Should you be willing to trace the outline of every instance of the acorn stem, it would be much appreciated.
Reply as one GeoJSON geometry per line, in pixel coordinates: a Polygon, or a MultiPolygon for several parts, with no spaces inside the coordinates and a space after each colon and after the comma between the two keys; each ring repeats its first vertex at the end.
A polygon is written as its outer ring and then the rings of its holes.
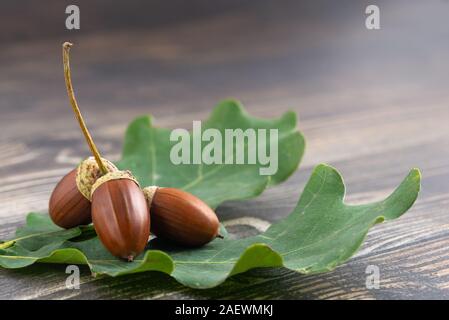
{"type": "Polygon", "coordinates": [[[83,118],[76,100],[72,84],[71,77],[71,73],[69,59],[69,55],[70,49],[73,44],[66,41],[63,45],[63,56],[64,74],[67,91],[71,106],[82,131],[93,155],[103,175],[109,172],[101,159],[101,156],[88,130],[83,118]]]}

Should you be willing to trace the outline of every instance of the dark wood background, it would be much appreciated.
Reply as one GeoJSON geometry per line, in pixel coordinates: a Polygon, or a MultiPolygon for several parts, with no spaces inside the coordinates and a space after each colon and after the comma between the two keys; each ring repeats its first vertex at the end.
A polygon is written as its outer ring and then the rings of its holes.
{"type": "MultiPolygon", "coordinates": [[[[224,204],[217,210],[222,221],[239,225],[241,217],[254,217],[270,223],[285,216],[292,210],[313,167],[322,161],[331,164],[342,172],[348,187],[347,202],[360,203],[378,200],[390,193],[412,167],[419,167],[424,175],[422,193],[413,208],[399,220],[373,228],[359,253],[346,264],[327,274],[305,276],[283,269],[259,269],[234,277],[216,289],[192,290],[159,273],[147,273],[117,278],[92,278],[87,268],[82,268],[81,290],[65,289],[65,267],[60,265],[39,265],[17,270],[0,270],[0,299],[90,299],[97,298],[144,299],[205,298],[364,299],[449,298],[449,54],[448,1],[375,1],[381,7],[381,30],[368,31],[364,24],[365,1],[271,1],[127,1],[115,6],[106,1],[75,1],[81,7],[81,31],[64,30],[65,8],[69,1],[49,1],[12,1],[0,3],[0,239],[10,237],[29,211],[46,211],[48,198],[56,182],[82,158],[89,153],[69,107],[64,86],[61,62],[61,43],[67,40],[75,43],[72,53],[73,79],[79,102],[100,148],[108,158],[119,159],[124,129],[134,117],[146,113],[155,115],[158,126],[191,128],[192,120],[204,119],[219,100],[230,97],[240,99],[252,115],[273,118],[290,109],[297,111],[300,119],[299,126],[307,138],[306,154],[299,171],[285,183],[273,188],[254,200],[224,204]],[[381,285],[378,290],[367,290],[365,270],[369,264],[380,267],[381,285]]],[[[230,231],[242,235],[255,233],[259,224],[230,226],[230,231]]]]}

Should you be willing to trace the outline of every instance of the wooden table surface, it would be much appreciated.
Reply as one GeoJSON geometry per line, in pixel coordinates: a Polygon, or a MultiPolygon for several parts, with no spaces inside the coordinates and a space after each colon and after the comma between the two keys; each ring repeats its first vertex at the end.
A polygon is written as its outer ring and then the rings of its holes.
{"type": "MultiPolygon", "coordinates": [[[[170,8],[162,8],[168,18],[161,17],[152,24],[136,18],[120,8],[107,11],[109,20],[126,22],[118,25],[102,23],[98,8],[81,5],[81,31],[31,32],[22,25],[28,17],[44,16],[45,10],[54,14],[56,9],[22,10],[13,6],[1,9],[0,92],[0,240],[12,236],[16,227],[23,224],[26,213],[32,211],[46,212],[49,196],[56,182],[89,152],[70,110],[64,86],[60,52],[62,41],[69,40],[75,43],[72,53],[73,79],[79,102],[92,132],[105,156],[113,160],[119,159],[125,127],[134,117],[147,113],[155,115],[157,126],[191,128],[193,120],[205,119],[214,105],[223,98],[234,97],[242,101],[251,114],[262,117],[275,117],[290,109],[299,114],[299,127],[307,139],[306,155],[299,169],[287,182],[270,189],[257,199],[222,204],[217,211],[222,221],[238,223],[240,217],[255,217],[268,223],[285,217],[293,209],[313,167],[323,161],[340,169],[348,187],[347,201],[351,203],[362,203],[381,199],[392,191],[412,167],[419,167],[423,173],[422,192],[412,209],[399,219],[373,228],[358,254],[347,263],[330,273],[306,276],[284,269],[258,269],[234,277],[219,287],[208,290],[195,290],[184,287],[161,273],[146,273],[116,278],[93,278],[87,268],[81,268],[81,290],[65,289],[65,266],[37,264],[24,269],[0,270],[0,299],[178,299],[236,298],[265,299],[400,299],[449,298],[449,32],[448,1],[381,1],[381,30],[368,31],[364,24],[365,2],[343,1],[337,7],[329,1],[319,1],[312,5],[289,1],[277,6],[274,1],[258,1],[251,5],[223,5],[213,10],[210,5],[201,6],[202,1],[195,1],[193,17],[170,15],[170,8]],[[366,289],[367,265],[377,265],[380,270],[380,289],[366,289]],[[15,20],[13,14],[24,13],[15,20]]],[[[41,22],[49,30],[63,27],[63,6],[59,5],[61,18],[41,22]]],[[[239,235],[254,234],[258,229],[251,226],[235,225],[228,230],[239,235]]]]}

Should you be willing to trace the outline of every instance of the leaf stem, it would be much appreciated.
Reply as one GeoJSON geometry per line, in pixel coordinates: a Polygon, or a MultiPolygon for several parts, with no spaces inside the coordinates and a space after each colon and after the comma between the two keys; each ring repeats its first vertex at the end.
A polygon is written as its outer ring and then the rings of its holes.
{"type": "Polygon", "coordinates": [[[11,240],[9,241],[5,241],[7,242],[0,243],[0,249],[6,249],[12,246],[17,241],[15,240],[11,240]]]}
{"type": "MultiPolygon", "coordinates": [[[[46,236],[61,232],[63,229],[59,230],[51,231],[46,232],[34,233],[23,236],[13,239],[8,240],[4,242],[0,242],[0,249],[6,249],[12,246],[18,241],[27,239],[39,236],[46,236]]],[[[86,227],[84,229],[88,230],[90,228],[86,227]]],[[[81,227],[77,227],[80,229],[81,230],[81,227]]],[[[82,231],[81,231],[80,235],[81,235],[82,231]]]]}
{"type": "Polygon", "coordinates": [[[108,173],[108,170],[101,159],[101,156],[88,130],[83,118],[76,100],[72,84],[69,57],[70,48],[71,48],[73,44],[68,42],[65,42],[62,47],[63,47],[63,56],[64,74],[67,91],[71,106],[82,131],[92,153],[103,175],[104,174],[108,173]]]}

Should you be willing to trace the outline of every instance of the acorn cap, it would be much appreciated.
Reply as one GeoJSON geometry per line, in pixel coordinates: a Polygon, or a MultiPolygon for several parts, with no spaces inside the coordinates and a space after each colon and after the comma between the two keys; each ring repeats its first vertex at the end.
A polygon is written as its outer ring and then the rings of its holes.
{"type": "Polygon", "coordinates": [[[148,186],[142,189],[142,190],[147,201],[149,208],[151,208],[152,201],[154,196],[156,192],[159,187],[160,186],[148,186]]]}
{"type": "Polygon", "coordinates": [[[102,176],[96,180],[91,189],[90,196],[90,201],[92,197],[92,196],[98,187],[99,187],[104,183],[111,180],[115,180],[126,179],[134,181],[137,185],[137,186],[141,187],[140,186],[136,178],[132,175],[130,171],[112,171],[102,176]]]}
{"type": "MultiPolygon", "coordinates": [[[[94,184],[102,175],[102,173],[94,157],[89,157],[81,162],[77,168],[76,180],[76,184],[80,192],[84,197],[90,201],[91,190],[94,184]]],[[[101,159],[104,165],[105,165],[109,172],[114,172],[119,170],[113,163],[106,159],[102,158],[101,159]]]]}

